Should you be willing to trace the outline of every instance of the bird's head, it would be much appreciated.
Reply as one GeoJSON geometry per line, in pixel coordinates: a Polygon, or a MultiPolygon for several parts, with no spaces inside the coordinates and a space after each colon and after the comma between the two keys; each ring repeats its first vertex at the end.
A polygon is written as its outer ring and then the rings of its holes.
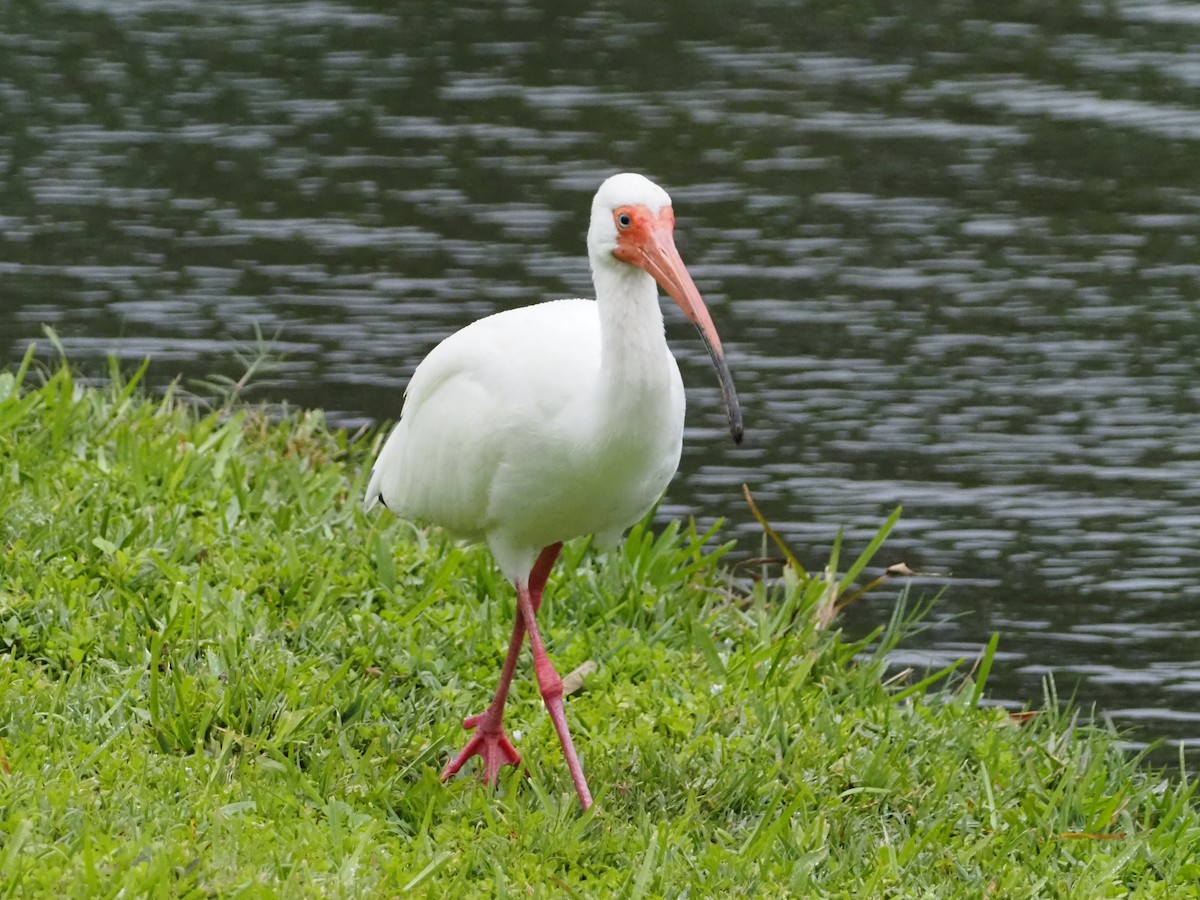
{"type": "Polygon", "coordinates": [[[673,212],[670,198],[666,191],[645,177],[635,173],[621,173],[609,177],[600,187],[593,200],[588,238],[589,253],[593,260],[604,261],[606,257],[614,257],[628,263],[637,264],[631,255],[634,241],[646,238],[664,211],[672,220],[666,231],[669,236],[673,226],[673,212]]]}
{"type": "Polygon", "coordinates": [[[709,351],[719,376],[726,404],[731,434],[736,442],[741,443],[743,428],[740,408],[719,336],[705,305],[674,244],[674,213],[670,198],[666,191],[645,177],[634,173],[622,173],[609,177],[600,187],[593,200],[588,238],[589,253],[593,266],[628,265],[644,270],[672,297],[699,331],[709,351]]]}

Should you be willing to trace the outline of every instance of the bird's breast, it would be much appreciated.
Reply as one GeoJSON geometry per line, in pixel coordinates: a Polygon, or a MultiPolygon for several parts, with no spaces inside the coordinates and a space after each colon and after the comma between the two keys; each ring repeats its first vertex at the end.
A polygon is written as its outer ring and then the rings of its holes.
{"type": "Polygon", "coordinates": [[[673,359],[664,350],[661,377],[657,383],[598,384],[569,402],[553,419],[530,420],[528,429],[510,441],[493,483],[488,518],[496,527],[521,536],[530,544],[540,546],[586,534],[619,532],[635,522],[658,500],[676,470],[681,452],[684,415],[683,388],[673,359]]]}
{"type": "Polygon", "coordinates": [[[417,369],[409,388],[402,417],[377,459],[368,492],[401,516],[442,526],[458,535],[534,552],[549,544],[592,533],[616,534],[635,522],[658,500],[677,468],[681,450],[684,415],[684,393],[678,369],[660,333],[656,345],[637,355],[635,365],[612,365],[603,350],[595,302],[559,301],[502,313],[477,322],[442,342],[417,369]]]}

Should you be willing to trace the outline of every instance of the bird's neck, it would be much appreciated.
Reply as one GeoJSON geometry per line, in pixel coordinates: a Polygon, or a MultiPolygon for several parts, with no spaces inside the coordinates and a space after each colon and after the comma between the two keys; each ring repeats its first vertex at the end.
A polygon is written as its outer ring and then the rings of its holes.
{"type": "Polygon", "coordinates": [[[633,266],[619,264],[594,266],[593,271],[601,330],[602,354],[601,359],[602,379],[610,389],[626,390],[636,393],[643,391],[660,391],[664,381],[670,378],[669,360],[656,281],[648,274],[633,266]]]}

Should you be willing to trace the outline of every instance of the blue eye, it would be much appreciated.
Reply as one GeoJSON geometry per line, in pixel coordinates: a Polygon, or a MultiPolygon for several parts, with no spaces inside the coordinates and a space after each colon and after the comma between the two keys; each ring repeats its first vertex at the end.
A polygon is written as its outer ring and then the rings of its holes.
{"type": "Polygon", "coordinates": [[[627,213],[620,213],[617,217],[617,224],[621,229],[628,228],[631,224],[631,216],[627,213]]]}

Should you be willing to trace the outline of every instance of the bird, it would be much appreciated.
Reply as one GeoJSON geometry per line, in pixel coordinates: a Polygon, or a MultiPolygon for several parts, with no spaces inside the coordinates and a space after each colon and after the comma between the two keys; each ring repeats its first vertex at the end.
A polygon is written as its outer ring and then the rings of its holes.
{"type": "Polygon", "coordinates": [[[478,319],[442,340],[417,366],[406,389],[401,414],[374,461],[364,501],[365,512],[380,504],[405,520],[439,526],[453,537],[487,544],[498,568],[518,593],[516,618],[496,692],[487,709],[462,721],[472,736],[441,774],[446,782],[473,756],[481,757],[485,783],[494,784],[502,767],[521,762],[503,726],[504,706],[527,633],[531,645],[537,684],[557,735],[581,806],[587,811],[593,800],[564,715],[562,681],[549,659],[536,620],[546,583],[565,540],[592,534],[601,545],[611,545],[656,505],[677,470],[682,448],[686,398],[680,373],[666,340],[658,286],[671,296],[699,331],[718,374],[733,441],[743,440],[742,414],[725,354],[713,321],[674,244],[674,210],[668,192],[641,174],[623,172],[604,179],[592,201],[586,242],[596,299],[561,299],[503,311],[478,319]]]}

